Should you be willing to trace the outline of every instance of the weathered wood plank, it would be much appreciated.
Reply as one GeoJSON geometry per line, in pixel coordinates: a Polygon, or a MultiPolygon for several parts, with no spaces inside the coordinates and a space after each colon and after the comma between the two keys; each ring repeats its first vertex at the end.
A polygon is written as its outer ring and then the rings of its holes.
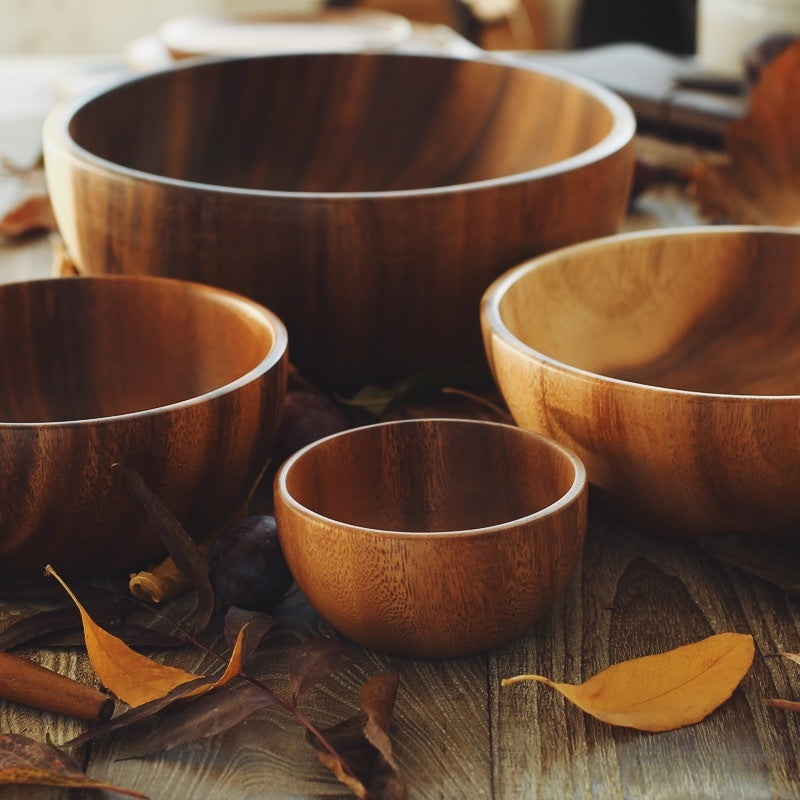
{"type": "MultiPolygon", "coordinates": [[[[354,713],[362,681],[394,664],[402,676],[392,731],[396,757],[410,784],[410,798],[574,798],[578,800],[667,797],[781,800],[800,796],[800,717],[762,705],[764,696],[800,699],[800,667],[773,653],[800,650],[800,601],[765,582],[717,562],[695,545],[639,533],[594,509],[583,562],[555,609],[524,638],[485,656],[445,661],[390,660],[369,650],[353,646],[354,665],[305,695],[300,705],[318,725],[328,726],[354,713]],[[621,660],[671,648],[723,630],[753,633],[758,650],[753,667],[730,701],[699,725],[672,732],[651,734],[607,726],[588,717],[546,687],[531,684],[500,689],[499,678],[526,670],[575,683],[621,660]]],[[[350,796],[317,761],[299,725],[279,709],[260,712],[229,733],[145,758],[118,760],[125,747],[120,737],[96,742],[88,752],[89,775],[143,791],[153,798],[329,798],[350,796]]],[[[259,651],[249,669],[285,695],[288,689],[285,665],[287,650],[297,638],[331,630],[313,621],[313,614],[283,625],[259,651]]],[[[0,701],[0,728],[59,743],[83,729],[80,723],[0,701]]],[[[93,682],[85,655],[76,649],[19,651],[74,678],[93,682]]],[[[195,671],[211,671],[214,660],[192,648],[161,653],[160,658],[195,671]]],[[[75,795],[10,787],[0,790],[0,798],[65,799],[75,795]]],[[[5,603],[0,624],[9,621],[16,606],[5,603]]],[[[294,612],[303,604],[295,597],[294,612]]]]}

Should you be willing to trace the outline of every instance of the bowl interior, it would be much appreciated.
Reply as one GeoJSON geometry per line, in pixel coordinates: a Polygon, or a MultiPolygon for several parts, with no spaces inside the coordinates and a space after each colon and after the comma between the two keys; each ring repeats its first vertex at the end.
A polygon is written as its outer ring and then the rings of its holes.
{"type": "Polygon", "coordinates": [[[316,514],[351,525],[386,531],[426,532],[463,531],[507,523],[535,513],[563,499],[578,480],[574,459],[556,444],[516,427],[460,420],[419,420],[360,428],[326,439],[300,453],[285,470],[285,489],[293,500],[316,514]]]}
{"type": "Polygon", "coordinates": [[[88,419],[151,409],[197,397],[229,384],[256,368],[270,353],[276,337],[263,308],[209,287],[155,278],[129,277],[101,277],[45,280],[0,286],[0,340],[14,344],[0,351],[0,423],[43,422],[88,419]]]}
{"type": "Polygon", "coordinates": [[[573,247],[541,258],[515,271],[505,286],[497,308],[503,323],[518,340],[549,358],[588,372],[648,385],[706,393],[765,395],[800,394],[800,233],[785,230],[720,228],[617,237],[573,247]]]}
{"type": "Polygon", "coordinates": [[[613,129],[614,117],[607,105],[590,91],[567,80],[522,68],[462,59],[376,54],[324,54],[308,56],[281,56],[195,64],[139,78],[103,92],[80,108],[71,120],[69,132],[77,144],[94,155],[125,167],[175,179],[229,187],[296,192],[360,192],[416,189],[469,183],[527,172],[574,156],[601,142],[613,129]]]}

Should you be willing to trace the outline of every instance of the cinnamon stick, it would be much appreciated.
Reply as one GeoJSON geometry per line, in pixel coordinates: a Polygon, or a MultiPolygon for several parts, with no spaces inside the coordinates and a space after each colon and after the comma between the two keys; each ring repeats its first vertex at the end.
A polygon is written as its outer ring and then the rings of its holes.
{"type": "Polygon", "coordinates": [[[91,722],[108,720],[114,711],[114,702],[112,698],[93,688],[20,657],[0,651],[0,697],[43,710],[59,713],[91,722]]]}

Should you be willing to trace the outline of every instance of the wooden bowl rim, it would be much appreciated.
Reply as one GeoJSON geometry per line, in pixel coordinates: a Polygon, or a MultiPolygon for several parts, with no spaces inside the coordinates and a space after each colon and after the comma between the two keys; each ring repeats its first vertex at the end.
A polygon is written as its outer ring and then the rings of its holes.
{"type": "Polygon", "coordinates": [[[228,195],[265,198],[331,201],[350,201],[361,198],[396,198],[437,196],[518,184],[549,178],[600,162],[621,151],[632,142],[636,129],[636,120],[630,105],[619,95],[592,80],[549,65],[535,64],[489,54],[474,56],[455,54],[431,54],[338,51],[327,53],[312,52],[258,56],[193,58],[187,64],[171,65],[115,81],[58,104],[47,115],[43,130],[46,168],[48,148],[57,148],[68,158],[97,173],[108,172],[132,179],[150,182],[165,186],[228,195]],[[384,59],[454,60],[487,65],[501,69],[524,71],[545,76],[578,88],[608,110],[612,119],[611,129],[602,140],[579,153],[548,165],[508,175],[471,182],[433,187],[375,191],[319,192],[260,189],[212,184],[173,178],[124,166],[95,155],[73,140],[68,128],[75,115],[90,103],[125,86],[154,79],[169,73],[212,66],[223,63],[295,58],[328,58],[332,56],[351,58],[362,56],[384,59]]]}
{"type": "Polygon", "coordinates": [[[176,290],[184,286],[194,293],[204,294],[214,299],[238,307],[239,311],[269,328],[272,335],[272,345],[258,364],[236,379],[202,394],[176,402],[132,412],[73,420],[21,422],[9,422],[0,420],[0,429],[17,430],[71,428],[109,424],[173,412],[216,399],[234,392],[270,371],[281,362],[288,348],[288,333],[281,319],[273,312],[264,306],[243,296],[227,290],[197,282],[160,276],[142,275],[103,274],[44,278],[0,284],[0,295],[8,287],[25,287],[30,285],[45,284],[59,285],[68,281],[78,281],[86,283],[107,284],[112,282],[154,285],[171,285],[176,290]]]}
{"type": "Polygon", "coordinates": [[[281,466],[274,480],[274,493],[277,500],[293,510],[296,514],[331,525],[350,535],[370,534],[377,537],[402,540],[407,542],[446,539],[459,540],[510,532],[526,524],[563,513],[586,491],[587,473],[582,460],[568,447],[546,436],[514,425],[484,420],[442,417],[438,418],[420,418],[373,423],[333,434],[311,443],[290,456],[281,466]],[[551,504],[533,513],[497,524],[476,528],[439,531],[411,531],[374,528],[350,523],[323,515],[301,503],[288,491],[286,484],[287,476],[292,467],[304,454],[328,441],[349,436],[366,430],[405,425],[419,427],[422,423],[488,427],[512,431],[520,437],[538,441],[573,466],[574,477],[569,489],[551,504]]]}
{"type": "Polygon", "coordinates": [[[652,241],[674,238],[707,237],[720,238],[744,234],[754,234],[760,237],[776,235],[796,237],[800,245],[800,229],[777,226],[739,225],[701,225],[690,227],[678,227],[636,231],[611,235],[563,247],[522,262],[494,280],[485,291],[481,301],[480,314],[491,334],[500,338],[504,344],[522,355],[540,362],[552,370],[565,375],[629,390],[661,395],[699,399],[705,398],[724,403],[747,401],[774,404],[798,403],[800,395],[777,394],[773,395],[705,392],[657,386],[608,376],[573,366],[550,356],[526,344],[513,334],[502,319],[500,307],[503,297],[516,282],[533,271],[559,261],[565,257],[571,258],[585,252],[612,247],[621,242],[647,239],[652,241]]]}

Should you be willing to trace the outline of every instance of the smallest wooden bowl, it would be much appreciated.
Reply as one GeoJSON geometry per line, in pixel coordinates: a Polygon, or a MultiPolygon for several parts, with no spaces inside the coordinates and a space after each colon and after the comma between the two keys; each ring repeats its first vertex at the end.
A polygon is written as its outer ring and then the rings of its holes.
{"type": "Polygon", "coordinates": [[[341,633],[362,644],[393,655],[420,657],[450,657],[482,652],[518,637],[546,612],[566,585],[582,549],[586,523],[586,477],[582,462],[570,451],[548,439],[513,426],[471,420],[427,419],[384,423],[351,430],[320,440],[285,461],[275,479],[275,512],[281,544],[294,577],[312,605],[341,633]]]}

